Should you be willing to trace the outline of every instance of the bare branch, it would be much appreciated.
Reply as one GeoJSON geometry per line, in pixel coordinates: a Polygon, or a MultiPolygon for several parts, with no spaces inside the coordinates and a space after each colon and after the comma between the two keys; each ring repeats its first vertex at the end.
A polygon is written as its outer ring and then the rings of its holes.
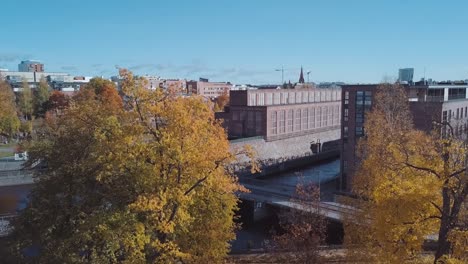
{"type": "Polygon", "coordinates": [[[186,195],[190,194],[193,190],[194,189],[205,181],[206,181],[209,176],[217,169],[219,168],[219,166],[229,157],[226,157],[222,159],[215,162],[216,164],[216,166],[211,170],[210,170],[206,176],[200,179],[185,192],[184,195],[186,195]]]}
{"type": "Polygon", "coordinates": [[[207,179],[209,175],[206,176],[200,179],[185,192],[184,195],[186,195],[190,194],[190,192],[202,183],[207,179]]]}
{"type": "Polygon", "coordinates": [[[439,211],[442,216],[443,212],[440,206],[439,206],[435,203],[432,201],[429,202],[439,211]]]}
{"type": "Polygon", "coordinates": [[[135,98],[134,100],[137,112],[139,116],[140,120],[145,126],[148,130],[154,137],[157,140],[159,140],[160,137],[159,136],[154,129],[153,130],[149,124],[148,126],[148,124],[144,118],[140,107],[137,99],[135,98]]]}
{"type": "Polygon", "coordinates": [[[439,178],[441,178],[439,174],[435,171],[431,169],[417,166],[412,164],[408,162],[404,162],[404,164],[414,169],[416,169],[422,171],[428,172],[434,175],[439,178]]]}
{"type": "Polygon", "coordinates": [[[168,219],[167,223],[169,223],[174,220],[176,214],[179,206],[178,204],[174,204],[174,206],[171,213],[170,217],[168,219]]]}
{"type": "Polygon", "coordinates": [[[458,175],[459,174],[466,171],[467,169],[468,168],[464,168],[460,170],[453,173],[448,176],[448,178],[451,178],[458,175]]]}

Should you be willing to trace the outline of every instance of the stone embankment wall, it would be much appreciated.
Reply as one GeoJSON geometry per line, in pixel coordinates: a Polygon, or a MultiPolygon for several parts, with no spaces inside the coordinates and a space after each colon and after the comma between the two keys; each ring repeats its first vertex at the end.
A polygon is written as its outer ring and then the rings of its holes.
{"type": "MultiPolygon", "coordinates": [[[[310,144],[312,141],[317,142],[318,139],[323,144],[327,142],[339,140],[340,138],[340,129],[332,130],[289,138],[272,141],[265,141],[262,137],[258,137],[239,139],[230,141],[231,148],[232,150],[241,149],[246,145],[250,145],[257,153],[257,160],[282,159],[289,159],[293,157],[298,157],[311,154],[310,144]]],[[[247,161],[245,157],[241,157],[239,162],[243,162],[247,161]]]]}
{"type": "MultiPolygon", "coordinates": [[[[339,151],[340,129],[333,130],[274,141],[265,141],[262,137],[246,138],[231,141],[231,150],[234,152],[241,150],[246,145],[250,145],[256,152],[256,158],[261,166],[262,171],[255,176],[264,176],[287,171],[325,160],[335,158],[339,156],[339,151]],[[322,144],[322,152],[317,154],[312,154],[310,147],[311,142],[317,142],[318,139],[322,144]]],[[[250,175],[250,170],[248,164],[248,157],[240,156],[237,165],[233,166],[238,176],[245,176],[250,175]]]]}

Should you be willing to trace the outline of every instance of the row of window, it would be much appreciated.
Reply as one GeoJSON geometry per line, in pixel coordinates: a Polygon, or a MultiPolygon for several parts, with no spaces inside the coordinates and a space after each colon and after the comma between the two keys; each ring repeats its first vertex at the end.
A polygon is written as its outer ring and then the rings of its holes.
{"type": "Polygon", "coordinates": [[[206,95],[207,94],[217,95],[221,95],[223,93],[217,92],[206,92],[202,93],[206,95]]]}
{"type": "Polygon", "coordinates": [[[233,111],[232,114],[232,120],[235,121],[239,121],[237,120],[243,121],[247,121],[248,123],[252,122],[253,123],[258,123],[262,121],[262,113],[259,111],[233,111]]]}
{"type": "Polygon", "coordinates": [[[221,91],[228,90],[230,89],[227,87],[205,87],[204,90],[217,90],[221,91]]]}
{"type": "MultiPolygon", "coordinates": [[[[365,135],[364,134],[364,127],[362,126],[356,126],[355,129],[355,134],[357,137],[365,135]]],[[[343,129],[343,139],[347,139],[349,136],[349,130],[348,126],[344,126],[343,129]]]]}
{"type": "Polygon", "coordinates": [[[460,107],[462,108],[457,108],[456,111],[448,110],[448,114],[447,115],[447,111],[443,111],[443,120],[444,122],[448,121],[450,122],[452,118],[455,118],[457,120],[465,118],[468,118],[468,107],[460,107]]]}
{"type": "Polygon", "coordinates": [[[340,124],[340,105],[334,106],[312,107],[310,108],[293,110],[293,109],[288,110],[272,111],[271,114],[271,120],[270,133],[273,135],[294,132],[330,126],[335,126],[340,124]]]}
{"type": "MultiPolygon", "coordinates": [[[[466,123],[454,125],[453,128],[453,135],[456,137],[461,137],[464,139],[466,139],[468,130],[468,124],[465,122],[466,123]]],[[[447,127],[443,127],[442,130],[442,136],[444,137],[449,133],[450,133],[447,127]]]]}
{"type": "Polygon", "coordinates": [[[341,100],[341,96],[340,91],[336,90],[326,90],[322,91],[300,91],[278,92],[268,92],[264,93],[256,92],[248,92],[248,105],[251,106],[276,105],[293,104],[305,103],[318,102],[337,101],[341,100]]]}
{"type": "MultiPolygon", "coordinates": [[[[354,118],[355,124],[355,136],[359,137],[364,135],[364,131],[365,113],[371,109],[372,103],[372,91],[357,91],[355,99],[355,120],[354,118]]],[[[345,91],[344,96],[344,104],[343,119],[346,123],[349,119],[349,101],[350,95],[349,91],[345,91]]],[[[343,138],[346,139],[348,138],[350,132],[348,127],[346,124],[343,128],[343,138]]]]}

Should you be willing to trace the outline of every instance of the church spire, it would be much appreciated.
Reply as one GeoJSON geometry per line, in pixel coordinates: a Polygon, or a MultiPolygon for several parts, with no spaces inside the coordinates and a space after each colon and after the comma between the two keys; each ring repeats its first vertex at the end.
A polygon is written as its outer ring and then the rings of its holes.
{"type": "Polygon", "coordinates": [[[304,84],[305,83],[303,73],[303,69],[301,65],[301,70],[299,79],[299,83],[304,84]]]}

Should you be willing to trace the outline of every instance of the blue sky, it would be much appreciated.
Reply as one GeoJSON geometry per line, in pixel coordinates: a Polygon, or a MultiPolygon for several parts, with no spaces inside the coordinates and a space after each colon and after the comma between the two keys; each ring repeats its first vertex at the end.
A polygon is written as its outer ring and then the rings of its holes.
{"type": "Polygon", "coordinates": [[[129,68],[139,74],[150,74],[170,78],[191,78],[206,77],[214,80],[241,83],[280,83],[282,74],[273,70],[283,65],[285,69],[285,80],[297,81],[301,64],[310,74],[310,81],[380,82],[385,76],[395,77],[399,67],[415,67],[415,79],[423,78],[425,68],[426,76],[439,80],[468,78],[468,1],[402,0],[235,0],[124,0],[120,1],[88,0],[24,0],[18,1],[8,0],[1,3],[0,22],[4,26],[0,38],[0,67],[15,70],[21,59],[38,59],[45,63],[46,71],[61,71],[90,76],[108,76],[116,74],[115,65],[129,68]]]}

